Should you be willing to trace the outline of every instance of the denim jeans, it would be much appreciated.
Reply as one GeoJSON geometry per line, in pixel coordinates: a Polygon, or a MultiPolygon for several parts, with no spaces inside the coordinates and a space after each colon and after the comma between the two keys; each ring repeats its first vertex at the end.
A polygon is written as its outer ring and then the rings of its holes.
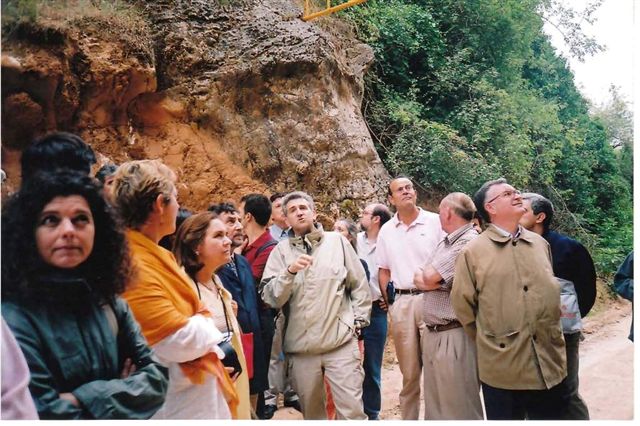
{"type": "Polygon", "coordinates": [[[362,334],[364,341],[364,356],[363,367],[365,375],[363,385],[363,401],[365,413],[370,420],[377,420],[381,407],[381,368],[387,332],[387,312],[380,308],[375,300],[372,306],[370,325],[362,329],[362,334]]]}

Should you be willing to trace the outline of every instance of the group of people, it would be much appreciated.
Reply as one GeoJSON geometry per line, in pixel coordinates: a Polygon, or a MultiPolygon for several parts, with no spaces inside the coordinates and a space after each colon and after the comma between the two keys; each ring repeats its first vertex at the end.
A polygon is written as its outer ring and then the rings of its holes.
{"type": "Polygon", "coordinates": [[[540,194],[522,194],[502,178],[484,183],[472,198],[456,191],[441,199],[438,214],[419,208],[411,179],[400,175],[388,183],[388,201],[395,214],[383,203],[370,203],[362,209],[358,224],[340,217],[329,232],[319,223],[313,198],[305,192],[244,195],[238,205],[218,203],[199,213],[179,208],[175,172],[157,160],[138,160],[104,167],[90,178],[95,157],[90,147],[76,135],[56,132],[33,143],[22,153],[22,188],[4,203],[2,214],[2,418],[265,419],[273,417],[280,392],[285,406],[300,410],[305,419],[379,419],[381,407],[381,365],[389,326],[403,379],[399,399],[402,419],[417,420],[420,412],[420,383],[424,385],[424,419],[589,419],[588,410],[578,391],[578,354],[581,321],[596,301],[595,268],[587,250],[579,242],[552,231],[553,205],[540,194]]]}

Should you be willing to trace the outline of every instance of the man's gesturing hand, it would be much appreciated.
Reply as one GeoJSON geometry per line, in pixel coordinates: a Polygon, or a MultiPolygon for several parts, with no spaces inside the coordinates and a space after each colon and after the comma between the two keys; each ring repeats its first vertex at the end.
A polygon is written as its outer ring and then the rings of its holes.
{"type": "Polygon", "coordinates": [[[299,271],[304,269],[311,265],[313,261],[312,257],[308,255],[301,255],[297,260],[287,267],[287,269],[291,274],[295,274],[299,271]]]}

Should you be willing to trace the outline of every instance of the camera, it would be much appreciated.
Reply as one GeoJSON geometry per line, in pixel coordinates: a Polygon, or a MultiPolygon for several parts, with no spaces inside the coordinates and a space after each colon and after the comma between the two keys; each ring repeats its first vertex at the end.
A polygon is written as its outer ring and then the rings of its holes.
{"type": "Polygon", "coordinates": [[[233,370],[230,374],[231,378],[242,373],[242,368],[236,352],[232,345],[231,339],[233,334],[229,333],[224,337],[226,338],[218,344],[219,347],[225,355],[221,361],[224,366],[233,368],[233,370]]]}

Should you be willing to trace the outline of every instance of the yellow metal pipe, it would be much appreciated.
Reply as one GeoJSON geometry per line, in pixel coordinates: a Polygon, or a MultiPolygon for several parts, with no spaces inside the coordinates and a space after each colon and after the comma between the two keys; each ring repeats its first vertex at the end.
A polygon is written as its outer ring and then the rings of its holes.
{"type": "MultiPolygon", "coordinates": [[[[331,14],[352,6],[354,6],[365,2],[367,0],[350,0],[346,2],[336,6],[330,7],[324,10],[307,15],[302,16],[302,21],[306,21],[331,14]]],[[[330,4],[330,1],[328,0],[327,3],[330,4]]]]}

